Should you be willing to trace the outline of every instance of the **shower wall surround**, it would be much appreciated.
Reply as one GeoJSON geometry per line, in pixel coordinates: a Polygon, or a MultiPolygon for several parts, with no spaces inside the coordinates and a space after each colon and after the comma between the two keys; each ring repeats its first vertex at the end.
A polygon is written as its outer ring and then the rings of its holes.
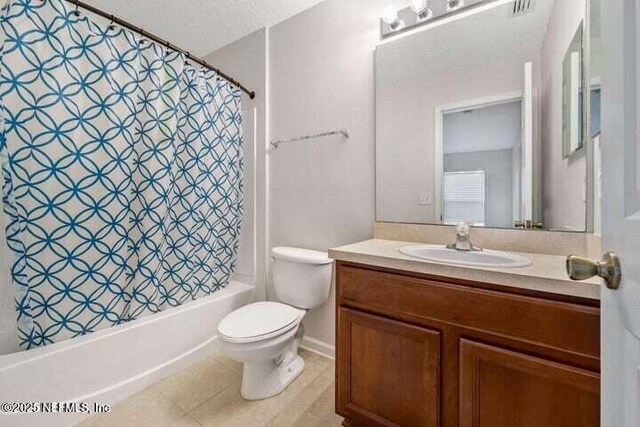
{"type": "Polygon", "coordinates": [[[234,270],[243,211],[242,186],[242,138],[240,92],[208,70],[195,69],[183,56],[119,28],[100,27],[59,0],[40,2],[13,0],[4,8],[0,24],[4,33],[0,74],[0,109],[4,120],[0,137],[0,152],[3,176],[4,223],[9,247],[11,275],[16,302],[20,347],[26,349],[78,336],[163,310],[211,293],[225,286],[234,270]]]}

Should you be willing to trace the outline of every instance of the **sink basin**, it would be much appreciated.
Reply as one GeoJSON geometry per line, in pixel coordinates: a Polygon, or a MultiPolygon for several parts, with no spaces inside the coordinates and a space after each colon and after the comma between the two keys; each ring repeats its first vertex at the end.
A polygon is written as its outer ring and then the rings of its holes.
{"type": "Polygon", "coordinates": [[[399,251],[404,254],[413,257],[434,262],[458,265],[469,266],[497,268],[514,268],[525,267],[531,265],[531,260],[523,256],[499,251],[489,250],[466,252],[453,249],[449,249],[441,245],[413,245],[401,247],[399,251]]]}

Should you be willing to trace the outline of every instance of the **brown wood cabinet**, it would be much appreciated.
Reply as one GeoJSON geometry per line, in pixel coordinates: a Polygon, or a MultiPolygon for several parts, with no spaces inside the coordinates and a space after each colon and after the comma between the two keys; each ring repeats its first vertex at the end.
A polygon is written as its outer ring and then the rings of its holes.
{"type": "Polygon", "coordinates": [[[337,311],[336,409],[348,426],[539,427],[595,427],[599,425],[599,302],[519,289],[404,272],[338,261],[336,265],[337,311]]]}

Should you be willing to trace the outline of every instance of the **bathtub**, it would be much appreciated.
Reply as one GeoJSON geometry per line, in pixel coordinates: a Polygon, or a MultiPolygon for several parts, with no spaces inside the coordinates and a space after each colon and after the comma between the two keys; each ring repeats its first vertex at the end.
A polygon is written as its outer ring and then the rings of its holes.
{"type": "MultiPolygon", "coordinates": [[[[227,313],[250,302],[254,287],[235,281],[215,294],[176,308],[125,324],[37,349],[0,356],[0,402],[88,402],[93,409],[93,404],[111,405],[190,364],[217,351],[216,325],[227,313]]],[[[39,413],[28,414],[0,414],[0,426],[70,426],[90,415],[82,413],[39,413]]]]}

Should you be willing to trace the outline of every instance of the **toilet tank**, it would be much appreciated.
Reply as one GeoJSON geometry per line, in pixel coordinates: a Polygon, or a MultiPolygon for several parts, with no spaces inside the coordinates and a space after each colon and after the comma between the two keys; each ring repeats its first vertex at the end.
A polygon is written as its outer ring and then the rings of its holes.
{"type": "Polygon", "coordinates": [[[273,269],[273,286],[276,298],[281,302],[303,309],[311,309],[325,304],[328,299],[331,286],[332,260],[328,258],[327,252],[291,247],[274,247],[271,252],[274,260],[273,269]]]}

